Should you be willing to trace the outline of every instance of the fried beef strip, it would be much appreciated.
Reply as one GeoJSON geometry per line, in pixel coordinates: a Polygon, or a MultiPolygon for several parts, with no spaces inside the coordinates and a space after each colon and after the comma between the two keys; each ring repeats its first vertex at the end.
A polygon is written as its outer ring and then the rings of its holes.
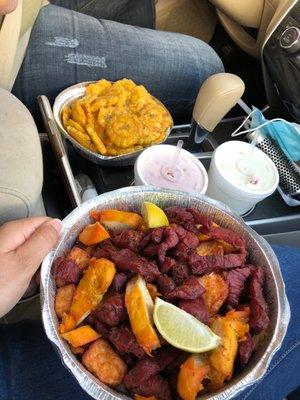
{"type": "Polygon", "coordinates": [[[162,263],[160,267],[160,271],[163,273],[167,273],[172,269],[176,262],[173,258],[169,257],[165,257],[165,259],[163,263],[162,263]]]}
{"type": "Polygon", "coordinates": [[[55,281],[57,287],[61,287],[72,283],[77,284],[79,281],[83,273],[82,269],[74,262],[72,260],[68,260],[62,257],[59,257],[54,261],[53,274],[55,281]]]}
{"type": "Polygon", "coordinates": [[[182,309],[192,315],[200,321],[205,324],[209,324],[209,314],[206,308],[204,301],[200,296],[199,298],[198,298],[194,300],[182,300],[178,303],[178,307],[182,309]]]}
{"type": "Polygon", "coordinates": [[[169,226],[164,229],[163,236],[163,241],[157,248],[157,252],[158,260],[161,265],[164,261],[166,256],[166,252],[169,250],[173,248],[179,243],[179,239],[174,228],[170,226],[169,226]]]}
{"type": "Polygon", "coordinates": [[[220,255],[200,256],[196,252],[191,254],[188,258],[188,263],[191,268],[193,274],[199,275],[206,274],[213,272],[217,272],[223,270],[240,267],[245,264],[246,258],[246,253],[244,252],[237,254],[220,255]]]}
{"type": "Polygon", "coordinates": [[[193,233],[176,224],[172,224],[171,227],[174,228],[175,231],[178,237],[180,242],[185,244],[188,248],[193,249],[197,248],[197,247],[199,244],[199,240],[197,236],[193,233]]]}
{"type": "Polygon", "coordinates": [[[190,274],[190,270],[188,266],[185,262],[181,261],[177,261],[175,265],[173,266],[172,271],[172,275],[174,282],[178,285],[182,284],[190,274]]]}
{"type": "Polygon", "coordinates": [[[200,297],[205,291],[198,278],[194,276],[190,276],[183,282],[184,283],[170,292],[165,295],[168,299],[176,299],[189,300],[194,300],[200,297]]]}
{"type": "Polygon", "coordinates": [[[145,233],[144,232],[130,229],[130,230],[123,231],[117,235],[112,239],[112,242],[117,246],[124,249],[129,249],[136,253],[140,251],[141,249],[141,242],[145,235],[145,233]]]}
{"type": "Polygon", "coordinates": [[[111,239],[107,239],[102,242],[95,247],[91,255],[97,258],[103,258],[110,259],[110,255],[113,254],[118,251],[117,247],[113,244],[111,239]]]}
{"type": "Polygon", "coordinates": [[[170,223],[175,223],[183,227],[187,230],[196,234],[203,229],[208,229],[212,226],[212,221],[206,216],[202,214],[197,210],[193,208],[184,208],[176,206],[172,206],[164,210],[168,218],[170,223]],[[197,228],[196,225],[201,225],[200,229],[197,228]]]}
{"type": "Polygon", "coordinates": [[[268,306],[264,298],[263,292],[263,288],[265,277],[264,271],[262,267],[258,267],[252,271],[251,277],[249,285],[250,301],[250,327],[256,335],[266,329],[269,323],[268,306]]]}
{"type": "Polygon", "coordinates": [[[159,276],[156,281],[158,290],[163,296],[166,296],[167,294],[168,293],[175,289],[176,286],[172,278],[167,275],[163,274],[159,276]]]}
{"type": "Polygon", "coordinates": [[[154,281],[160,274],[159,270],[156,263],[154,261],[150,261],[143,257],[136,254],[130,249],[122,249],[111,253],[109,257],[110,260],[115,263],[116,267],[122,270],[129,271],[142,275],[146,281],[150,283],[154,281]]]}
{"type": "Polygon", "coordinates": [[[193,216],[195,223],[195,224],[200,225],[204,228],[208,229],[211,227],[212,223],[212,221],[206,216],[202,214],[197,210],[194,208],[188,208],[187,211],[190,212],[193,216]]]}
{"type": "Polygon", "coordinates": [[[191,253],[191,249],[185,244],[181,242],[172,250],[171,255],[175,258],[180,261],[186,261],[191,253]]]}
{"type": "Polygon", "coordinates": [[[107,326],[112,327],[117,326],[126,321],[128,317],[125,305],[124,295],[119,294],[115,294],[107,299],[102,301],[99,306],[95,311],[97,317],[100,322],[104,322],[107,326]]]}
{"type": "Polygon", "coordinates": [[[203,230],[203,233],[207,234],[213,240],[221,240],[231,244],[236,247],[239,248],[244,248],[245,244],[244,239],[239,236],[238,234],[233,231],[229,229],[218,227],[212,227],[206,230],[203,230]]]}
{"type": "Polygon", "coordinates": [[[226,305],[229,307],[235,308],[239,302],[240,297],[244,289],[244,285],[251,273],[251,270],[249,266],[246,266],[241,268],[237,268],[228,272],[225,272],[225,280],[228,286],[228,295],[226,301],[226,305]]]}
{"type": "Polygon", "coordinates": [[[126,374],[124,379],[124,383],[127,389],[131,391],[132,393],[147,397],[154,396],[159,400],[172,400],[170,388],[168,381],[159,375],[157,374],[162,370],[159,360],[155,359],[145,358],[139,362],[126,374]]]}
{"type": "Polygon", "coordinates": [[[117,272],[112,282],[111,286],[114,292],[119,293],[121,293],[125,291],[127,280],[128,282],[128,277],[125,273],[121,272],[118,273],[117,272]]]}
{"type": "Polygon", "coordinates": [[[154,258],[152,257],[156,256],[157,252],[158,245],[157,245],[153,243],[148,243],[143,250],[143,255],[147,258],[154,258]]]}
{"type": "Polygon", "coordinates": [[[248,364],[249,360],[250,359],[253,352],[254,347],[254,343],[250,333],[247,333],[246,335],[246,339],[242,341],[239,342],[238,352],[241,365],[244,367],[248,364]]]}
{"type": "Polygon", "coordinates": [[[165,227],[160,227],[158,228],[154,228],[151,232],[151,239],[154,244],[161,244],[162,240],[163,240],[164,228],[165,227]]]}
{"type": "Polygon", "coordinates": [[[130,325],[123,325],[117,328],[112,328],[109,335],[109,339],[121,355],[131,353],[140,359],[146,355],[142,347],[138,344],[132,331],[130,325]]]}

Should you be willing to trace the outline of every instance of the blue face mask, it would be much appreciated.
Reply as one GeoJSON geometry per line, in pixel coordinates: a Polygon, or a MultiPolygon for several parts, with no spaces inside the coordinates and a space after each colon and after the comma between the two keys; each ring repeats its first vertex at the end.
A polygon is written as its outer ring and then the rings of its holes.
{"type": "Polygon", "coordinates": [[[261,111],[254,107],[251,114],[252,120],[251,125],[251,129],[259,128],[262,133],[269,139],[273,139],[286,155],[288,158],[297,163],[299,163],[300,159],[300,125],[286,121],[282,119],[274,119],[269,121],[265,119],[261,111]]]}
{"type": "Polygon", "coordinates": [[[235,137],[245,133],[254,131],[258,128],[264,136],[275,141],[278,146],[286,155],[290,160],[300,166],[300,125],[295,123],[291,123],[283,119],[279,118],[268,120],[263,116],[262,112],[253,106],[253,110],[239,127],[230,136],[235,137]],[[242,126],[246,126],[246,122],[251,118],[251,123],[249,129],[241,131],[242,126]]]}

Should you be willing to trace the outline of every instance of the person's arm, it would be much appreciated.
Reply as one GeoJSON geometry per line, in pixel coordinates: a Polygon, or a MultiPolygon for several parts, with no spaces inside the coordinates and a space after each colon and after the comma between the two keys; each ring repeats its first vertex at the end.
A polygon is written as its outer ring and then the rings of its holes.
{"type": "Polygon", "coordinates": [[[43,259],[56,243],[61,229],[61,221],[57,219],[52,219],[48,217],[36,217],[32,218],[18,220],[6,223],[0,227],[0,318],[9,312],[20,299],[25,292],[29,284],[32,277],[39,267],[43,259]]]}

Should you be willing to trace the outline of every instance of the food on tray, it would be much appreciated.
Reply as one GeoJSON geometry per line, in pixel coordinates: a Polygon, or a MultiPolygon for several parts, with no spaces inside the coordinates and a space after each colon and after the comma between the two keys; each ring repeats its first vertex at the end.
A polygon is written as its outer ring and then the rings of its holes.
{"type": "Polygon", "coordinates": [[[103,155],[112,156],[131,153],[142,149],[147,146],[162,142],[165,138],[168,129],[173,123],[171,115],[161,103],[152,97],[144,87],[136,85],[132,80],[123,79],[113,83],[103,79],[97,82],[87,85],[85,95],[68,106],[64,107],[61,113],[62,124],[68,133],[81,145],[89,150],[103,155]]]}
{"type": "MultiPolygon", "coordinates": [[[[91,223],[83,229],[72,249],[63,257],[58,257],[53,264],[53,275],[57,288],[54,307],[58,318],[61,337],[67,341],[71,350],[84,366],[102,382],[110,386],[127,390],[127,394],[136,400],[171,400],[175,398],[186,400],[194,400],[197,396],[220,389],[234,376],[236,369],[245,368],[252,355],[257,335],[265,331],[269,324],[268,307],[264,297],[264,267],[249,264],[244,239],[235,232],[218,225],[196,209],[173,206],[162,210],[152,203],[144,203],[141,208],[142,216],[136,212],[120,210],[92,210],[91,223]]],[[[90,97],[106,88],[95,85],[90,88],[90,97]]],[[[112,104],[117,98],[109,97],[105,101],[112,104]]],[[[135,108],[143,107],[143,102],[136,101],[135,108]]]]}

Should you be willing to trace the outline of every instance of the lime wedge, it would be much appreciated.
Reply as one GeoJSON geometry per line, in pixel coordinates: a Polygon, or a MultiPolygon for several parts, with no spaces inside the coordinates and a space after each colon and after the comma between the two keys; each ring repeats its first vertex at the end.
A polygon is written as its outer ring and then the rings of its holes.
{"type": "Polygon", "coordinates": [[[154,322],[158,330],[164,339],[173,346],[187,352],[196,353],[202,353],[217,348],[221,341],[219,336],[215,335],[209,327],[201,322],[191,315],[170,303],[164,301],[157,297],[155,302],[154,311],[154,322]]]}
{"type": "Polygon", "coordinates": [[[142,205],[141,213],[144,220],[148,227],[149,228],[155,228],[159,227],[168,226],[169,222],[167,217],[163,210],[153,203],[149,202],[144,202],[142,205]]]}

